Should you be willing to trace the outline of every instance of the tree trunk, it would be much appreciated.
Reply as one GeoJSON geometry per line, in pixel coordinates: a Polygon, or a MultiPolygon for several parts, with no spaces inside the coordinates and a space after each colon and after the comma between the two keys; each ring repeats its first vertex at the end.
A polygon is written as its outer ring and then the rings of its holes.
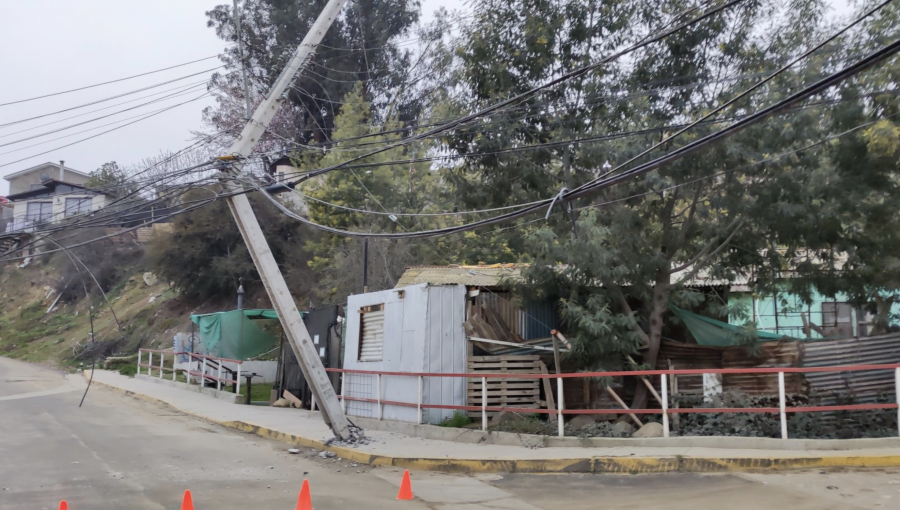
{"type": "Polygon", "coordinates": [[[884,334],[886,333],[891,309],[893,303],[893,299],[886,299],[879,295],[876,295],[874,299],[876,304],[876,314],[873,320],[873,326],[872,331],[868,334],[871,336],[884,334]]]}
{"type": "MultiPolygon", "coordinates": [[[[670,280],[669,267],[659,269],[654,285],[651,307],[649,317],[648,347],[643,356],[643,364],[648,365],[651,370],[655,368],[657,359],[661,344],[663,321],[663,315],[667,308],[670,280]]],[[[648,401],[648,391],[645,385],[637,384],[631,407],[635,409],[645,409],[648,401]]]]}

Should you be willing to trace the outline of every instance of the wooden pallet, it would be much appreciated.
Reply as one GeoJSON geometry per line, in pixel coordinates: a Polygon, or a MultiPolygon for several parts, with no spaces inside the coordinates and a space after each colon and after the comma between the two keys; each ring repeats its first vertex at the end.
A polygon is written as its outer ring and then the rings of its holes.
{"type": "MultiPolygon", "coordinates": [[[[505,379],[487,378],[487,405],[494,407],[511,407],[533,409],[543,407],[540,398],[540,389],[541,379],[505,379]]],[[[507,355],[503,356],[472,356],[468,362],[468,373],[474,374],[483,373],[535,374],[541,373],[541,361],[538,355],[507,355]]],[[[467,386],[467,406],[482,406],[482,382],[479,378],[468,379],[467,386]]],[[[472,417],[478,417],[481,413],[477,411],[472,411],[468,413],[472,417]]],[[[497,413],[489,411],[489,416],[497,413]]]]}

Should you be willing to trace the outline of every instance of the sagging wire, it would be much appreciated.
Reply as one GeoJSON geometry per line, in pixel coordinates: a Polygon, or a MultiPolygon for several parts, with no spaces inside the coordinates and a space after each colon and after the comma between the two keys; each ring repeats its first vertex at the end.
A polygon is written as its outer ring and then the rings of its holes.
{"type": "MultiPolygon", "coordinates": [[[[78,265],[79,262],[91,277],[109,307],[118,329],[124,340],[125,337],[121,325],[111,303],[94,275],[81,259],[74,254],[66,247],[51,238],[47,238],[52,242],[61,248],[71,261],[79,276],[88,302],[88,306],[90,329],[90,344],[92,348],[96,341],[95,335],[93,311],[93,305],[90,299],[90,294],[88,290],[82,273],[78,265]]],[[[81,408],[91,385],[94,376],[96,361],[96,356],[92,356],[91,367],[91,371],[87,386],[77,407],[81,408]]]]}

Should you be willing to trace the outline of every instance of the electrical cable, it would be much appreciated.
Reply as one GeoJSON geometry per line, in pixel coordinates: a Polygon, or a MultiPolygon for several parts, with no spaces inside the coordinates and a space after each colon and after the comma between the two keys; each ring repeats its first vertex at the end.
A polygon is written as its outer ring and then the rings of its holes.
{"type": "MultiPolygon", "coordinates": [[[[784,99],[729,126],[621,174],[604,180],[595,179],[575,189],[561,194],[562,199],[567,201],[581,196],[659,167],[683,157],[709,144],[726,138],[783,110],[799,101],[828,88],[863,71],[871,66],[888,58],[900,50],[900,38],[865,57],[859,61],[808,86],[784,99]]],[[[544,199],[535,204],[513,212],[457,226],[405,233],[390,233],[356,232],[325,226],[302,217],[292,212],[263,189],[256,185],[259,191],[272,203],[290,217],[321,230],[331,233],[353,237],[392,238],[407,238],[440,236],[453,232],[470,230],[522,217],[551,203],[555,198],[544,199]]]]}
{"type": "Polygon", "coordinates": [[[67,90],[19,100],[4,103],[0,103],[0,107],[27,102],[36,100],[65,94],[88,89],[96,87],[128,80],[184,66],[218,57],[218,54],[208,57],[172,66],[122,78],[109,81],[67,90]]]}
{"type": "Polygon", "coordinates": [[[693,122],[681,128],[677,132],[665,137],[655,144],[637,155],[618,165],[598,178],[603,178],[614,173],[644,156],[718,113],[724,109],[734,104],[787,70],[800,61],[808,57],[839,37],[871,15],[885,7],[894,0],[885,0],[860,16],[855,20],[816,45],[808,49],[780,68],[752,86],[746,89],[693,122]]]}
{"type": "Polygon", "coordinates": [[[412,142],[436,135],[452,129],[462,123],[472,121],[520,101],[547,89],[583,75],[606,64],[646,46],[662,40],[675,33],[702,21],[724,10],[740,3],[745,0],[731,0],[675,27],[643,40],[597,61],[567,73],[505,100],[462,117],[456,121],[445,124],[420,134],[408,137],[400,141],[329,167],[312,172],[306,177],[292,183],[295,185],[303,180],[335,170],[348,164],[412,142]]]}
{"type": "MultiPolygon", "coordinates": [[[[625,131],[595,136],[555,141],[529,145],[476,152],[449,154],[409,159],[401,159],[351,165],[343,167],[347,169],[356,168],[378,168],[388,166],[403,166],[413,163],[421,163],[428,162],[437,163],[460,159],[476,158],[504,154],[508,154],[561,147],[577,144],[601,142],[636,136],[641,136],[683,128],[691,124],[673,124],[633,131],[625,131]]],[[[899,90],[885,90],[842,99],[820,101],[791,108],[790,112],[797,112],[808,109],[834,105],[847,101],[853,101],[861,98],[900,93],[899,90]]],[[[699,124],[714,125],[739,120],[745,116],[736,116],[703,121],[699,124]]],[[[279,176],[287,179],[299,176],[305,175],[308,171],[286,172],[279,176]]],[[[251,157],[261,157],[267,155],[277,155],[282,153],[254,153],[251,157]]],[[[464,213],[449,213],[445,214],[464,214],[464,213]]],[[[398,215],[401,213],[392,213],[398,215]]]]}
{"type": "Polygon", "coordinates": [[[163,113],[177,107],[203,98],[209,94],[205,92],[203,95],[181,103],[176,104],[125,124],[74,142],[64,145],[39,153],[31,155],[30,156],[6,163],[0,164],[0,168],[8,166],[45,154],[83,142],[103,135],[131,125],[163,113]]]}
{"type": "MultiPolygon", "coordinates": [[[[144,103],[121,110],[59,128],[12,141],[0,144],[0,147],[3,147],[45,136],[93,122],[114,116],[122,113],[140,108],[162,101],[195,92],[193,89],[199,85],[195,85],[187,89],[144,103]]],[[[18,133],[14,132],[6,135],[0,135],[0,139],[18,133]]]]}
{"type": "MultiPolygon", "coordinates": [[[[170,107],[163,108],[144,112],[138,114],[70,133],[57,137],[2,152],[0,156],[24,150],[55,141],[67,138],[106,127],[151,114],[167,111],[170,107]]],[[[76,126],[89,123],[96,119],[80,123],[76,125],[72,125],[49,132],[31,136],[27,138],[1,144],[0,147],[4,147],[43,137],[53,133],[64,131],[76,126]]],[[[204,98],[210,95],[208,91],[199,96],[183,104],[204,98]]],[[[110,114],[109,116],[116,115],[119,111],[115,114],[110,114]]]]}
{"type": "Polygon", "coordinates": [[[17,124],[50,116],[90,106],[133,94],[151,89],[179,81],[218,69],[224,66],[218,66],[209,69],[149,86],[112,96],[75,106],[36,116],[0,124],[1,127],[17,124]]]}

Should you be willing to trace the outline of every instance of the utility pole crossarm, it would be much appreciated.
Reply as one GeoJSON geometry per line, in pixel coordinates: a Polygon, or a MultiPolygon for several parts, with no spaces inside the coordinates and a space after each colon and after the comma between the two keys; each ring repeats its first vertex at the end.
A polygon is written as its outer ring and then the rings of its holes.
{"type": "MultiPolygon", "coordinates": [[[[246,194],[236,194],[226,199],[271,301],[277,313],[285,334],[306,378],[314,398],[321,410],[323,418],[330,426],[336,436],[347,440],[350,436],[349,422],[344,414],[339,401],[282,274],[275,260],[246,194]]],[[[241,170],[241,159],[251,154],[255,145],[263,134],[286,96],[286,91],[320,42],[347,0],[330,0],[327,4],[262,103],[258,106],[239,137],[231,147],[228,156],[237,156],[231,170],[236,176],[241,170]]],[[[227,180],[225,186],[230,191],[241,191],[240,185],[227,180]]]]}

